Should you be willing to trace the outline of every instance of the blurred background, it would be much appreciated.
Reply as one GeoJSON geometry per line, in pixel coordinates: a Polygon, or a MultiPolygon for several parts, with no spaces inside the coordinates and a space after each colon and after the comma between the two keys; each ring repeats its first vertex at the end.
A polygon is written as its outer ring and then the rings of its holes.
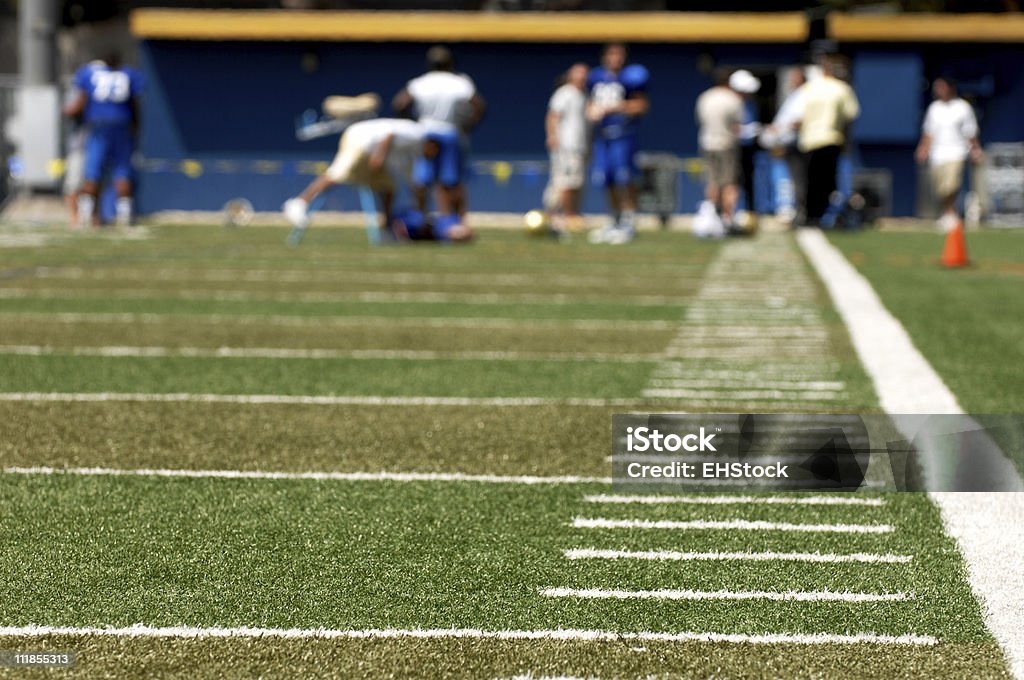
{"type": "MultiPolygon", "coordinates": [[[[617,39],[630,44],[630,59],[650,70],[651,112],[642,124],[640,141],[652,167],[672,168],[669,191],[673,212],[693,212],[702,192],[693,104],[717,67],[746,68],[763,81],[757,100],[762,120],[770,120],[778,106],[785,69],[837,52],[850,58],[849,78],[864,108],[853,132],[853,181],[870,191],[880,215],[934,217],[935,204],[913,155],[934,77],[951,76],[977,112],[983,145],[996,150],[988,162],[985,200],[988,212],[1019,216],[1024,210],[1024,153],[1016,146],[1024,137],[1024,20],[1017,0],[907,0],[900,2],[685,0],[311,0],[254,1],[4,0],[0,2],[0,115],[3,159],[21,192],[59,193],[67,131],[59,110],[76,67],[115,49],[141,70],[146,81],[137,172],[137,210],[143,214],[166,210],[219,210],[230,198],[247,197],[258,210],[275,210],[329,162],[337,142],[333,136],[303,142],[295,137],[296,121],[330,95],[378,91],[385,101],[423,70],[425,49],[438,42],[452,46],[458,69],[470,75],[489,104],[487,117],[473,135],[471,194],[473,210],[521,213],[539,205],[547,176],[543,119],[557,77],[575,61],[597,64],[603,43],[617,39]]],[[[770,159],[765,151],[758,160],[757,186],[771,183],[770,159]]],[[[600,211],[604,197],[589,190],[583,209],[600,211]]],[[[771,212],[772,191],[758,191],[761,212],[771,212]]],[[[351,207],[353,196],[340,190],[332,200],[351,207]]],[[[3,194],[14,192],[8,176],[3,194]]]]}

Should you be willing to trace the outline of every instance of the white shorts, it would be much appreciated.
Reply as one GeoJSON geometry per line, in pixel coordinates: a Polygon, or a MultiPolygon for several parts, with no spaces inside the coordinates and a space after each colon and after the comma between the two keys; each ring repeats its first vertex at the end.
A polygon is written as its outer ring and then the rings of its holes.
{"type": "Polygon", "coordinates": [[[383,168],[376,171],[371,171],[369,163],[371,154],[365,140],[360,138],[359,128],[349,128],[342,134],[339,144],[339,149],[333,161],[326,171],[325,176],[338,184],[350,184],[366,186],[379,191],[393,189],[393,182],[388,172],[383,168]]]}
{"type": "Polygon", "coordinates": [[[83,183],[85,154],[83,149],[74,149],[68,152],[64,165],[63,190],[65,195],[74,194],[80,190],[83,183]]]}
{"type": "Polygon", "coordinates": [[[556,190],[572,190],[579,189],[583,186],[585,178],[585,168],[586,160],[584,152],[566,149],[556,149],[550,153],[550,186],[556,190]]]}

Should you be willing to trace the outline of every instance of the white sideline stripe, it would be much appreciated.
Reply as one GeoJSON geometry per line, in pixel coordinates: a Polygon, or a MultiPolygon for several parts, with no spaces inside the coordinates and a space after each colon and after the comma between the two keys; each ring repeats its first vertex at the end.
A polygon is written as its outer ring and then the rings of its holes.
{"type": "Polygon", "coordinates": [[[115,402],[206,403],[308,405],[431,406],[500,406],[504,407],[557,405],[591,407],[608,407],[612,406],[631,407],[646,402],[636,399],[563,399],[536,397],[479,397],[391,396],[360,395],[344,396],[320,395],[228,394],[196,393],[113,393],[109,392],[81,393],[9,392],[0,394],[0,402],[115,402]]]}
{"type": "Polygon", "coordinates": [[[851,602],[858,603],[904,601],[914,599],[913,593],[862,593],[826,591],[706,591],[666,589],[638,591],[595,589],[547,588],[540,591],[543,597],[571,597],[585,599],[642,599],[665,600],[755,600],[817,602],[851,602]]]}
{"type": "Polygon", "coordinates": [[[461,317],[397,317],[375,316],[301,316],[297,315],[140,313],[36,312],[0,312],[0,318],[11,318],[63,323],[135,323],[156,324],[186,321],[190,323],[222,324],[281,325],[301,327],[327,325],[365,327],[386,326],[485,329],[571,329],[602,331],[612,330],[643,331],[671,330],[677,328],[679,322],[666,320],[624,321],[592,319],[520,319],[500,317],[465,318],[461,317]]]}
{"type": "Polygon", "coordinates": [[[938,644],[938,638],[926,635],[910,634],[894,635],[870,633],[841,634],[827,633],[770,633],[757,635],[707,632],[623,632],[569,629],[535,630],[425,629],[365,629],[361,630],[235,627],[152,627],[141,624],[125,627],[68,627],[35,625],[0,627],[0,637],[91,636],[139,638],[257,638],[314,639],[446,639],[455,638],[509,640],[600,641],[700,642],[742,644],[794,644],[809,645],[832,644],[863,644],[932,646],[938,644]]]}
{"type": "Polygon", "coordinates": [[[824,553],[727,552],[637,551],[595,549],[571,549],[563,551],[564,556],[570,560],[593,559],[628,559],[658,561],[788,561],[819,563],[909,563],[914,558],[910,555],[879,554],[863,553],[842,554],[824,553]]]}
{"type": "Polygon", "coordinates": [[[405,303],[409,302],[428,303],[487,305],[518,304],[552,305],[603,304],[627,304],[639,306],[683,306],[690,298],[682,294],[675,296],[645,295],[594,296],[590,295],[579,296],[561,293],[546,294],[452,293],[433,291],[401,292],[371,291],[355,291],[348,293],[306,293],[254,292],[227,290],[190,291],[135,288],[127,292],[120,289],[99,288],[82,290],[0,287],[0,299],[77,299],[93,297],[120,300],[149,300],[156,299],[204,301],[257,302],[261,301],[331,303],[351,302],[382,303],[405,303]]]}
{"type": "Polygon", "coordinates": [[[472,482],[525,485],[611,483],[609,478],[579,476],[548,476],[465,474],[461,473],[375,472],[291,472],[224,470],[152,469],[120,469],[96,467],[60,468],[40,466],[36,467],[8,467],[3,469],[4,474],[137,477],[235,479],[344,481],[446,482],[472,482]]]}
{"type": "MultiPolygon", "coordinates": [[[[890,414],[962,414],[963,410],[953,394],[915,346],[902,324],[886,309],[870,284],[819,231],[805,230],[797,234],[798,242],[825,285],[850,334],[854,348],[871,378],[883,409],[890,414]]],[[[1019,493],[931,493],[931,497],[939,508],[947,533],[956,539],[965,559],[972,588],[983,609],[986,624],[1005,653],[1010,671],[1018,680],[1024,680],[1024,624],[1020,615],[1024,608],[1024,596],[1019,567],[1024,561],[1024,524],[1020,520],[1024,506],[1019,493]]],[[[1015,468],[1007,462],[1007,474],[1019,485],[1020,477],[1015,468]]],[[[934,478],[935,472],[929,470],[925,459],[925,476],[934,478]]],[[[894,418],[898,428],[908,419],[894,418]]],[[[909,440],[914,432],[902,432],[909,440]]]]}
{"type": "Polygon", "coordinates": [[[988,626],[1006,654],[1010,671],[1016,678],[1024,678],[1024,597],[1022,593],[1021,566],[1024,562],[1024,541],[1021,537],[1021,521],[1024,516],[1024,493],[977,493],[933,492],[929,495],[939,508],[947,533],[956,540],[964,556],[972,588],[982,604],[988,626]]]}
{"type": "Polygon", "coordinates": [[[731,495],[717,496],[713,495],[687,496],[655,495],[630,495],[598,494],[584,496],[584,502],[604,504],[636,504],[649,505],[672,504],[717,505],[743,504],[764,505],[812,505],[835,506],[859,506],[880,507],[887,504],[883,498],[854,498],[837,494],[833,496],[790,497],[772,496],[759,497],[755,496],[731,495]]]}
{"type": "Polygon", "coordinates": [[[892,525],[880,524],[855,525],[851,524],[798,524],[782,522],[739,520],[728,520],[722,521],[700,520],[679,521],[673,520],[650,520],[590,518],[578,518],[573,519],[572,528],[613,529],[663,529],[686,530],[754,530],[804,532],[880,534],[894,532],[892,525]]]}
{"type": "Polygon", "coordinates": [[[637,363],[657,361],[663,358],[661,354],[562,353],[541,353],[506,351],[455,351],[451,352],[402,350],[360,350],[215,347],[217,348],[146,346],[98,346],[94,347],[74,346],[67,347],[43,345],[0,345],[0,355],[44,356],[67,355],[90,357],[160,358],[167,357],[202,358],[328,359],[375,359],[442,360],[447,359],[501,361],[529,360],[565,362],[637,363]]]}
{"type": "Polygon", "coordinates": [[[882,407],[887,413],[958,414],[963,412],[955,397],[917,349],[903,326],[884,306],[870,284],[818,230],[801,230],[797,235],[798,242],[825,285],[848,329],[857,354],[874,384],[882,407]]]}

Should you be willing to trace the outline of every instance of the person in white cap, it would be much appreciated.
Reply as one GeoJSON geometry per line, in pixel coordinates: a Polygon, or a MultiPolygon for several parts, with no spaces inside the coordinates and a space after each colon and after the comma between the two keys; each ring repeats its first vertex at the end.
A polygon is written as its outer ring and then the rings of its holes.
{"type": "Polygon", "coordinates": [[[761,131],[757,103],[753,96],[760,90],[761,81],[748,70],[741,69],[734,72],[729,79],[729,86],[742,97],[742,117],[739,134],[740,152],[740,163],[744,196],[747,211],[756,212],[756,205],[754,199],[754,162],[757,149],[757,138],[761,131]]]}

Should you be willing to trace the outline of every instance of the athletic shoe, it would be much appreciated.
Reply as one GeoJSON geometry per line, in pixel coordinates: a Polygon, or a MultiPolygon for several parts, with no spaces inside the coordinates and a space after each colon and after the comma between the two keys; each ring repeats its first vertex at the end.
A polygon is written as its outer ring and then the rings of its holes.
{"type": "Polygon", "coordinates": [[[613,245],[622,245],[631,242],[635,236],[635,229],[629,228],[624,228],[620,227],[612,230],[607,236],[604,242],[613,245]]]}
{"type": "Polygon", "coordinates": [[[591,231],[588,235],[588,241],[592,244],[598,244],[609,243],[612,236],[613,232],[618,231],[612,226],[605,226],[605,227],[591,231]]]}
{"type": "Polygon", "coordinates": [[[285,217],[290,224],[297,229],[304,229],[309,226],[310,220],[308,213],[308,205],[306,201],[301,198],[293,198],[288,200],[283,204],[282,209],[285,217]]]}
{"type": "Polygon", "coordinates": [[[947,233],[954,229],[958,222],[957,218],[954,214],[944,213],[937,221],[937,226],[942,232],[947,233]]]}

